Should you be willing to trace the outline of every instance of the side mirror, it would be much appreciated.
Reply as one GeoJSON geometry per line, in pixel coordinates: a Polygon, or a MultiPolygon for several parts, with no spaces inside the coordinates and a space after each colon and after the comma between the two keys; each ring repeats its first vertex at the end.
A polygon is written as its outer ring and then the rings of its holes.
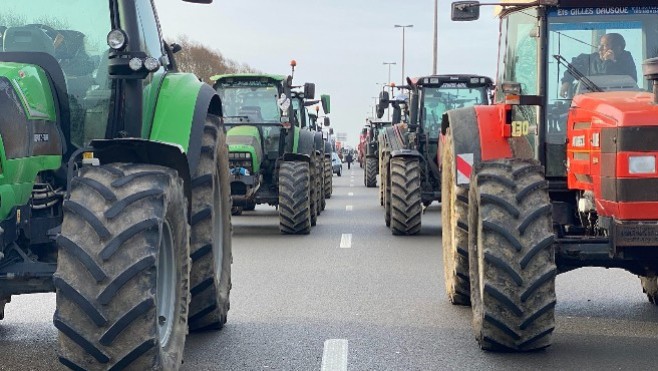
{"type": "MultiPolygon", "coordinates": [[[[328,117],[324,117],[324,125],[325,127],[329,127],[330,125],[330,118],[328,117]]],[[[332,131],[334,130],[332,129],[331,129],[332,131]]]]}
{"type": "Polygon", "coordinates": [[[172,54],[175,54],[182,50],[182,46],[176,43],[171,43],[170,46],[172,54]]]}
{"type": "Polygon", "coordinates": [[[329,134],[332,135],[334,134],[334,129],[332,128],[329,129],[329,134]]]}
{"type": "Polygon", "coordinates": [[[313,83],[305,83],[304,86],[304,98],[307,99],[315,99],[315,84],[313,83]]]}
{"type": "Polygon", "coordinates": [[[388,106],[390,98],[389,93],[386,91],[382,91],[379,96],[379,106],[381,106],[383,110],[384,108],[384,107],[388,106]]]}
{"type": "Polygon", "coordinates": [[[378,119],[381,119],[383,117],[384,113],[384,109],[382,105],[381,104],[377,104],[376,107],[376,115],[378,119]]]}
{"type": "Polygon", "coordinates": [[[458,1],[452,3],[451,18],[452,21],[473,21],[479,19],[480,11],[480,5],[479,1],[458,1]]]}
{"type": "Polygon", "coordinates": [[[326,95],[321,95],[321,103],[323,110],[324,113],[326,114],[330,114],[330,95],[328,95],[324,94],[326,95]]]}

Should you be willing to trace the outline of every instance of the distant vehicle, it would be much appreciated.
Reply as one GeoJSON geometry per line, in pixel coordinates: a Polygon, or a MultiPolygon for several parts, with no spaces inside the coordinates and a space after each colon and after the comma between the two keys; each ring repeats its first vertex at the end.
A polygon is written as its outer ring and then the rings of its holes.
{"type": "Polygon", "coordinates": [[[342,174],[342,168],[343,166],[342,161],[336,152],[335,152],[333,153],[332,154],[332,165],[333,173],[338,175],[340,177],[342,174]]]}

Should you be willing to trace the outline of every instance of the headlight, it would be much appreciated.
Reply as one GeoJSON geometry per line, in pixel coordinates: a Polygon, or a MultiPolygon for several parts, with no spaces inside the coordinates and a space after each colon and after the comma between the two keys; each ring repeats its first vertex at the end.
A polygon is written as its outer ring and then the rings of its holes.
{"type": "Polygon", "coordinates": [[[143,61],[139,58],[135,58],[137,57],[130,59],[129,63],[129,67],[134,71],[139,71],[143,66],[143,61]]]}
{"type": "Polygon", "coordinates": [[[127,37],[124,31],[120,29],[115,29],[110,32],[107,37],[107,43],[109,47],[115,50],[122,50],[127,44],[127,37]]]}
{"type": "Polygon", "coordinates": [[[651,174],[656,173],[656,160],[655,156],[629,156],[629,174],[651,174]]]}

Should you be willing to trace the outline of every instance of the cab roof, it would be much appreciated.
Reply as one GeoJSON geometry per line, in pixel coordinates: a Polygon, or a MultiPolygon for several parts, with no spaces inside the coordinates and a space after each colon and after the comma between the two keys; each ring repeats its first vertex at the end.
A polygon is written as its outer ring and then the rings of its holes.
{"type": "Polygon", "coordinates": [[[231,78],[239,80],[242,79],[249,79],[268,78],[279,82],[284,80],[287,77],[283,75],[265,74],[226,74],[222,75],[215,75],[210,78],[212,81],[216,81],[223,80],[231,78]]]}
{"type": "MultiPolygon", "coordinates": [[[[520,4],[527,3],[528,6],[535,5],[553,6],[566,8],[607,7],[643,6],[658,6],[658,0],[499,0],[500,3],[509,3],[520,4]]],[[[497,17],[505,10],[511,11],[521,6],[511,6],[503,8],[503,6],[496,6],[494,13],[497,17]]]]}
{"type": "Polygon", "coordinates": [[[444,75],[432,75],[410,78],[411,82],[415,85],[424,85],[423,80],[432,78],[434,79],[438,78],[439,82],[430,83],[430,85],[434,85],[449,82],[469,82],[473,78],[481,79],[485,79],[485,84],[493,84],[493,80],[489,77],[480,75],[462,74],[446,74],[444,75]]]}

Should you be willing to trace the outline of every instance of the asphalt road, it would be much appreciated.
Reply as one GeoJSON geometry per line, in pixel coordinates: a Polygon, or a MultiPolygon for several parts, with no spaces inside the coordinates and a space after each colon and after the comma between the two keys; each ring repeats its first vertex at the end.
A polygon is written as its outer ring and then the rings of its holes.
{"type": "MultiPolygon", "coordinates": [[[[440,239],[440,208],[435,203],[426,211],[420,236],[394,237],[385,226],[376,188],[366,189],[363,185],[363,173],[358,166],[334,179],[334,193],[309,236],[284,236],[279,233],[275,208],[263,206],[234,219],[234,262],[229,321],[222,331],[189,335],[182,370],[340,370],[345,364],[349,370],[403,370],[590,369],[594,370],[655,369],[658,350],[658,309],[646,301],[636,277],[621,270],[583,269],[561,275],[557,279],[558,301],[554,345],[543,351],[525,354],[493,354],[479,350],[471,330],[469,308],[451,306],[443,290],[440,239]]],[[[57,333],[52,324],[54,294],[17,297],[7,307],[5,320],[0,323],[0,370],[32,370],[61,369],[55,354],[57,333]]]]}

